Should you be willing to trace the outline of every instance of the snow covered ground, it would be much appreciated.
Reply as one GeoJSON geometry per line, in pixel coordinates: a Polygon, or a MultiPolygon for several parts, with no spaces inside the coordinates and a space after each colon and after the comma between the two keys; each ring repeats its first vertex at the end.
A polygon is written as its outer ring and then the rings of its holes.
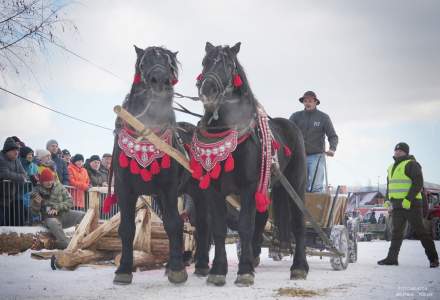
{"type": "MultiPolygon", "coordinates": [[[[288,299],[278,294],[279,288],[290,288],[294,291],[301,292],[300,288],[318,294],[308,299],[403,299],[440,299],[440,269],[429,269],[427,260],[420,242],[406,240],[403,244],[398,267],[379,267],[375,262],[386,255],[389,243],[383,241],[363,242],[359,244],[359,261],[355,264],[350,264],[346,271],[332,271],[328,258],[309,257],[310,272],[307,281],[289,281],[290,259],[286,258],[279,263],[267,258],[267,251],[263,252],[261,265],[257,269],[255,285],[249,288],[236,287],[233,283],[237,269],[237,261],[234,245],[228,245],[229,269],[226,286],[222,287],[207,286],[204,278],[199,278],[192,274],[193,266],[188,269],[189,279],[185,284],[176,286],[169,283],[161,270],[148,271],[135,273],[133,284],[126,286],[114,286],[112,283],[114,267],[102,266],[91,266],[81,267],[75,271],[51,271],[48,261],[31,260],[29,251],[16,256],[0,255],[0,299],[145,299],[172,300],[191,299],[222,299],[288,299]]],[[[436,247],[440,250],[440,243],[436,242],[436,247]]]]}

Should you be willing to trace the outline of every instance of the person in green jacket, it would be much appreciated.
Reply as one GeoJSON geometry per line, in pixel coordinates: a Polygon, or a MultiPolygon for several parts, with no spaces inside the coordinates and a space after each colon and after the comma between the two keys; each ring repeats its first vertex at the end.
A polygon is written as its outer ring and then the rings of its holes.
{"type": "Polygon", "coordinates": [[[398,265],[398,256],[403,239],[404,231],[406,227],[406,223],[409,222],[420,240],[425,250],[425,253],[429,260],[431,268],[439,267],[439,260],[435,245],[430,234],[423,224],[422,208],[423,204],[421,191],[424,183],[422,171],[420,164],[416,161],[413,155],[409,155],[409,148],[408,144],[401,142],[396,145],[394,152],[394,157],[395,162],[388,168],[387,187],[387,191],[385,207],[392,207],[391,215],[392,219],[392,223],[391,244],[386,258],[378,261],[378,265],[398,265]]]}
{"type": "Polygon", "coordinates": [[[33,213],[41,213],[43,219],[43,223],[56,238],[55,244],[57,248],[64,249],[68,246],[69,240],[62,229],[78,225],[84,216],[83,212],[71,210],[72,206],[72,200],[71,196],[64,186],[60,182],[55,180],[55,175],[50,169],[45,168],[40,175],[39,179],[39,183],[31,194],[31,205],[33,213]]]}

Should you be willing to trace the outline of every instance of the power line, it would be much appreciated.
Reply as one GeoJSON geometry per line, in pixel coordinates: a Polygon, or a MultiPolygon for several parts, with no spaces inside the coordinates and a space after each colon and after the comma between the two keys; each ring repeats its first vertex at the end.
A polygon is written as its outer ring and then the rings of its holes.
{"type": "Polygon", "coordinates": [[[0,86],[0,90],[1,90],[14,96],[20,99],[28,102],[38,106],[45,109],[61,115],[68,118],[99,128],[111,131],[113,131],[113,129],[104,126],[78,118],[76,117],[62,112],[49,107],[41,104],[28,98],[24,97],[4,88],[0,86]]]}

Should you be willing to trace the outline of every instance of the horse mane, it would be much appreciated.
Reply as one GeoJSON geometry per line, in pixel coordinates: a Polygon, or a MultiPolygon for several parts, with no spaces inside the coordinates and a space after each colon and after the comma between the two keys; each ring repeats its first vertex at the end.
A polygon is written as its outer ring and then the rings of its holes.
{"type": "Polygon", "coordinates": [[[257,103],[258,102],[251,89],[246,74],[243,67],[240,63],[238,59],[232,52],[229,47],[228,45],[225,49],[230,57],[233,57],[236,66],[236,70],[239,76],[240,76],[243,83],[241,87],[239,89],[235,89],[234,93],[239,96],[242,97],[246,98],[250,103],[251,104],[256,107],[257,103]]]}

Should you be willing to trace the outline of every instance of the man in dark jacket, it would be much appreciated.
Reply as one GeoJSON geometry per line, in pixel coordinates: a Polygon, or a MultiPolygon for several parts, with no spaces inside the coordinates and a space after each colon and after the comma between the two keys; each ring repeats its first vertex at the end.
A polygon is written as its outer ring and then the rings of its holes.
{"type": "Polygon", "coordinates": [[[60,182],[64,185],[69,185],[69,176],[66,162],[60,157],[59,152],[59,148],[58,143],[57,141],[52,139],[48,141],[46,145],[46,149],[51,153],[51,157],[52,161],[54,161],[56,165],[56,169],[60,182]]]}
{"type": "Polygon", "coordinates": [[[421,191],[424,183],[423,176],[420,164],[416,161],[413,155],[409,155],[409,146],[405,143],[400,143],[396,145],[394,153],[394,163],[388,168],[387,187],[387,193],[386,198],[389,200],[385,203],[385,207],[392,205],[392,210],[391,214],[392,220],[392,229],[391,244],[386,258],[377,262],[380,265],[398,265],[398,255],[400,250],[407,221],[410,223],[421,243],[430,262],[430,267],[434,268],[439,266],[438,254],[431,236],[424,226],[422,214],[423,204],[421,191]]]}
{"type": "Polygon", "coordinates": [[[299,101],[304,104],[305,109],[294,113],[289,119],[297,125],[301,131],[304,137],[307,159],[308,183],[308,192],[323,192],[324,188],[323,184],[324,180],[325,166],[325,154],[332,157],[335,153],[338,143],[338,137],[329,116],[316,108],[321,103],[313,91],[307,91],[303,97],[299,98],[299,101]],[[331,148],[325,152],[325,138],[326,134],[331,148]]]}
{"type": "Polygon", "coordinates": [[[23,213],[22,204],[22,197],[24,193],[24,185],[27,180],[27,175],[18,157],[20,148],[16,142],[10,136],[5,141],[3,149],[0,153],[0,226],[22,225],[23,217],[20,213],[23,213]]]}
{"type": "Polygon", "coordinates": [[[80,211],[71,210],[73,205],[71,196],[64,186],[55,180],[54,172],[47,168],[42,171],[40,175],[40,181],[31,194],[31,206],[34,214],[41,214],[43,218],[43,223],[56,238],[56,247],[60,249],[64,249],[68,246],[69,240],[64,233],[63,228],[67,228],[79,224],[84,216],[84,213],[80,211]]]}

